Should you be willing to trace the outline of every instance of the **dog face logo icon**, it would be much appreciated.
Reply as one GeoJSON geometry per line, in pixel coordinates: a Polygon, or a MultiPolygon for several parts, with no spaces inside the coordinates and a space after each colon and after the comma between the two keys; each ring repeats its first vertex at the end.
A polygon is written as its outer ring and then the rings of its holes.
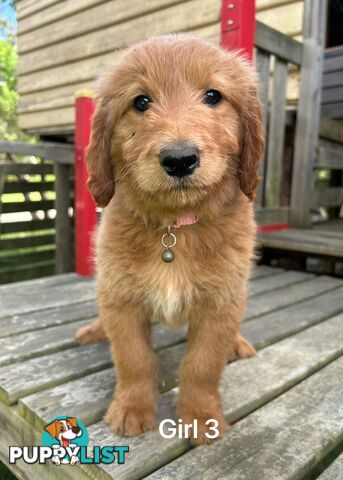
{"type": "Polygon", "coordinates": [[[65,464],[69,464],[73,465],[80,461],[78,455],[81,446],[88,446],[88,434],[84,425],[74,417],[70,417],[58,417],[49,422],[44,428],[42,436],[42,442],[43,446],[51,446],[54,450],[54,454],[51,459],[56,465],[65,464]]]}

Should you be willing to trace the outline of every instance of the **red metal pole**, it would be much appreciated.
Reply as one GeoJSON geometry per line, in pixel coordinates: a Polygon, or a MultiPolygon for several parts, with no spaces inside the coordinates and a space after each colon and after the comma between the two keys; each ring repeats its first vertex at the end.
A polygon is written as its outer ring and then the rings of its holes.
{"type": "Polygon", "coordinates": [[[222,0],[221,27],[221,46],[229,50],[241,50],[242,54],[246,55],[248,59],[252,60],[253,56],[253,52],[255,32],[255,0],[222,0]]]}
{"type": "Polygon", "coordinates": [[[89,276],[93,274],[92,247],[92,235],[95,228],[97,220],[95,204],[87,188],[86,184],[88,176],[85,164],[85,153],[89,142],[91,126],[91,119],[94,111],[95,103],[91,92],[83,92],[77,92],[75,108],[76,112],[75,135],[75,269],[76,273],[85,276],[89,276]]]}

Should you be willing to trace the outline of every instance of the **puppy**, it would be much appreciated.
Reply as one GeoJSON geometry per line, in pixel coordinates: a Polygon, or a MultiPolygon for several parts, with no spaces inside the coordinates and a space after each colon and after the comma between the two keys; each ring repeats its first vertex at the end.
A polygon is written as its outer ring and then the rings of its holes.
{"type": "Polygon", "coordinates": [[[239,333],[246,298],[247,284],[253,256],[255,229],[252,202],[259,181],[258,166],[263,153],[264,143],[256,76],[251,67],[237,55],[189,36],[180,34],[154,38],[134,46],[125,53],[121,61],[101,81],[86,162],[89,174],[88,186],[98,206],[105,207],[96,240],[97,286],[100,316],[97,322],[78,333],[81,344],[102,339],[105,333],[110,343],[117,374],[117,384],[114,398],[105,418],[114,431],[135,435],[155,428],[158,365],[150,343],[150,323],[157,320],[176,328],[188,323],[188,346],[179,373],[180,391],[177,404],[177,415],[188,423],[198,420],[198,438],[192,438],[193,443],[209,442],[207,420],[216,419],[221,433],[227,428],[218,391],[221,373],[228,359],[253,356],[254,348],[239,333]],[[165,244],[174,248],[161,247],[161,237],[165,244]]]}

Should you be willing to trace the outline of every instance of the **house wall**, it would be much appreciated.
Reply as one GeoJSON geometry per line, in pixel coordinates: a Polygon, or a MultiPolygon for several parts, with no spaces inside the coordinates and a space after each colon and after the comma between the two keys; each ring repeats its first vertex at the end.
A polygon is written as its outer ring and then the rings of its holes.
{"type": "Polygon", "coordinates": [[[335,119],[343,119],[343,47],[341,46],[326,50],[324,60],[324,65],[322,99],[322,112],[323,114],[335,119]]]}
{"type": "MultiPolygon", "coordinates": [[[[96,77],[107,67],[116,61],[120,53],[120,49],[131,43],[156,34],[183,30],[190,31],[202,38],[218,43],[220,39],[220,20],[221,0],[150,0],[146,2],[138,0],[22,0],[18,4],[18,30],[19,76],[18,85],[20,97],[19,112],[19,123],[23,129],[45,133],[69,132],[73,130],[74,114],[73,105],[75,92],[81,89],[94,89],[96,77]]],[[[295,38],[299,38],[301,32],[303,0],[257,0],[257,19],[295,38]]],[[[288,97],[291,102],[297,100],[297,73],[292,72],[288,87],[288,97]]]]}

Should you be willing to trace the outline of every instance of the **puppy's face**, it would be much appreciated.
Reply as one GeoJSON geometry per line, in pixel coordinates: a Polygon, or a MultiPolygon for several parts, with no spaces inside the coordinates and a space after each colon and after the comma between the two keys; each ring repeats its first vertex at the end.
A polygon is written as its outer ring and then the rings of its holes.
{"type": "Polygon", "coordinates": [[[257,168],[263,149],[262,127],[255,78],[249,67],[236,56],[198,40],[183,36],[169,36],[150,40],[132,48],[117,67],[103,80],[96,112],[93,121],[92,137],[87,157],[87,164],[90,176],[89,186],[98,204],[102,206],[107,204],[114,192],[114,180],[130,190],[142,201],[173,208],[193,207],[206,196],[212,195],[224,186],[229,194],[234,195],[239,187],[251,199],[258,183],[257,168]]]}

